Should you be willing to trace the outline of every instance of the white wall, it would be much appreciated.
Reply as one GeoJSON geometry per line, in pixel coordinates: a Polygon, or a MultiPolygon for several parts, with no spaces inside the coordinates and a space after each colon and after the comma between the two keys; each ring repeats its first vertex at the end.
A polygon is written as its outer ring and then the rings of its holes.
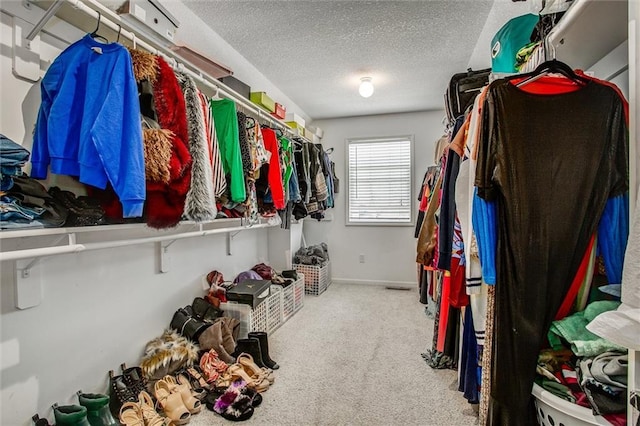
{"type": "MultiPolygon", "coordinates": [[[[122,361],[132,366],[139,363],[145,343],[161,333],[168,326],[175,309],[190,303],[195,296],[202,295],[201,277],[216,268],[229,280],[258,262],[267,260],[268,241],[267,230],[249,230],[240,233],[233,238],[232,256],[227,256],[225,235],[177,241],[170,247],[172,262],[171,270],[164,274],[159,273],[159,262],[155,246],[151,244],[44,258],[33,267],[33,273],[42,275],[44,297],[40,305],[26,310],[17,310],[14,305],[13,262],[0,262],[0,425],[31,425],[31,416],[36,412],[52,420],[51,403],[77,403],[74,393],[80,389],[86,392],[107,392],[107,373],[111,368],[117,371],[122,361]]],[[[12,73],[12,20],[5,8],[20,9],[20,2],[3,2],[0,25],[0,73],[2,92],[0,107],[0,132],[30,149],[32,132],[40,102],[39,84],[16,78],[12,73]]],[[[69,44],[42,32],[41,71],[69,44]]],[[[75,41],[83,34],[63,23],[52,22],[49,31],[68,41],[75,41]]],[[[4,241],[0,242],[4,252],[16,244],[24,248],[25,241],[4,241]]],[[[188,27],[190,21],[183,19],[183,26],[188,27]]],[[[201,38],[206,39],[207,33],[200,33],[201,38]]],[[[51,183],[65,180],[54,178],[51,183]]]]}
{"type": "Polygon", "coordinates": [[[422,112],[359,117],[316,121],[314,124],[325,130],[323,141],[324,149],[335,148],[331,156],[336,165],[336,172],[340,180],[340,193],[336,195],[336,208],[328,210],[328,217],[334,217],[331,221],[318,222],[307,217],[304,222],[304,232],[307,244],[327,242],[332,264],[332,275],[334,282],[354,282],[372,284],[391,284],[409,286],[415,286],[417,281],[416,275],[414,225],[408,227],[386,226],[346,226],[346,187],[345,140],[352,138],[396,136],[409,134],[414,136],[414,170],[412,195],[414,200],[427,167],[434,164],[434,152],[435,142],[442,136],[444,129],[442,122],[445,111],[422,112]],[[364,254],[366,263],[359,263],[359,254],[364,254]]]}

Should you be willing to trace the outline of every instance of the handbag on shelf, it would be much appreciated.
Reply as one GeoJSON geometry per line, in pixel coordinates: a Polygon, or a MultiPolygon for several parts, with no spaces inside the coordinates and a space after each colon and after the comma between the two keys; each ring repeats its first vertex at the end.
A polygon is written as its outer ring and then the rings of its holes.
{"type": "Polygon", "coordinates": [[[467,108],[472,105],[476,97],[485,85],[489,84],[489,77],[491,73],[491,68],[481,70],[473,71],[470,67],[467,72],[454,74],[451,79],[445,97],[445,102],[448,118],[451,122],[464,113],[467,108]]]}

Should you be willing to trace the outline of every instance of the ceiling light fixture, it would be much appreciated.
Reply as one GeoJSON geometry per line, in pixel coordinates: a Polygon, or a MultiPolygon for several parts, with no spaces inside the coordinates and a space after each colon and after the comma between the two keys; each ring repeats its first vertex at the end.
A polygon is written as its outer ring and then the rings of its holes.
{"type": "Polygon", "coordinates": [[[374,92],[374,86],[372,82],[372,78],[370,77],[364,77],[360,79],[361,82],[359,88],[359,93],[361,97],[367,98],[371,96],[374,92]]]}

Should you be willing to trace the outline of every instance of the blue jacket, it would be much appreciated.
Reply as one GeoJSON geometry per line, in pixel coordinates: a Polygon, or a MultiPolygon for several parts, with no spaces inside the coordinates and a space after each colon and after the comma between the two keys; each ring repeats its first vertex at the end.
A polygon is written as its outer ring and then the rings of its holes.
{"type": "Polygon", "coordinates": [[[131,58],[125,47],[116,43],[102,44],[87,35],[64,50],[50,66],[41,83],[41,104],[36,125],[32,154],[32,178],[46,179],[49,164],[52,173],[77,176],[80,182],[104,189],[109,182],[122,202],[124,217],[142,216],[145,194],[145,178],[142,133],[137,87],[133,72],[131,58]]]}

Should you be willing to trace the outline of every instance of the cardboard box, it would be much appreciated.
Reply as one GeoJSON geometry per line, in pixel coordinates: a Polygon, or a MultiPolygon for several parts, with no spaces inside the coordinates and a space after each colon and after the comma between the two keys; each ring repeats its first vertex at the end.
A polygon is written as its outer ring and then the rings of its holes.
{"type": "Polygon", "coordinates": [[[266,300],[270,293],[271,280],[246,280],[241,282],[226,292],[227,300],[249,305],[254,309],[266,300]]]}
{"type": "Polygon", "coordinates": [[[320,138],[322,138],[324,133],[323,129],[320,128],[315,126],[309,125],[307,126],[306,127],[307,131],[316,136],[320,138]]]}
{"type": "Polygon", "coordinates": [[[254,103],[260,106],[266,110],[271,113],[275,112],[275,101],[268,96],[265,92],[250,92],[250,100],[254,103]]]}
{"type": "Polygon", "coordinates": [[[210,76],[217,79],[224,77],[229,76],[234,72],[228,67],[218,63],[198,52],[186,46],[180,45],[171,46],[171,50],[175,52],[179,56],[192,64],[210,76]]]}
{"type": "MultiPolygon", "coordinates": [[[[304,128],[306,123],[305,122],[304,118],[303,118],[297,114],[293,113],[287,113],[286,116],[286,121],[289,122],[294,122],[298,124],[299,125],[294,127],[300,127],[304,128]]],[[[295,126],[290,126],[293,127],[295,126]]]]}
{"type": "Polygon", "coordinates": [[[232,76],[223,77],[218,79],[220,81],[231,89],[233,90],[247,99],[250,99],[251,90],[250,86],[232,76]]]}
{"type": "Polygon", "coordinates": [[[167,40],[173,43],[176,30],[180,24],[178,20],[171,14],[156,0],[128,0],[118,8],[117,13],[121,15],[130,23],[134,26],[149,28],[167,40]]]}
{"type": "Polygon", "coordinates": [[[273,116],[280,119],[284,119],[286,114],[286,108],[282,105],[276,102],[275,105],[275,112],[272,113],[273,116]]]}

